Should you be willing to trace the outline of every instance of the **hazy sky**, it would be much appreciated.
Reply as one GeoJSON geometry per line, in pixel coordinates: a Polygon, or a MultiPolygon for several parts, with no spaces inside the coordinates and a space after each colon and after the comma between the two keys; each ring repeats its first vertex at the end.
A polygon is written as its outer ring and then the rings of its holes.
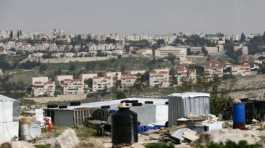
{"type": "Polygon", "coordinates": [[[0,29],[15,29],[20,28],[26,31],[50,31],[55,28],[61,28],[68,32],[81,32],[104,33],[117,32],[154,33],[187,32],[191,33],[198,32],[223,32],[227,33],[250,32],[261,32],[265,31],[265,21],[264,17],[265,11],[265,0],[0,0],[0,29]]]}

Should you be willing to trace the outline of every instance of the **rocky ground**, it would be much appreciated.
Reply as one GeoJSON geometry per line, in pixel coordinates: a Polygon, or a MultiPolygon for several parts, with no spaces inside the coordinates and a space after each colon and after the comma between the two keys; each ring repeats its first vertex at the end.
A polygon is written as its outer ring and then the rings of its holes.
{"type": "Polygon", "coordinates": [[[264,99],[265,97],[265,75],[254,75],[256,76],[240,77],[235,78],[237,79],[233,79],[222,81],[222,82],[220,86],[218,86],[218,90],[219,92],[223,92],[228,95],[232,97],[238,96],[242,97],[246,97],[260,99],[264,99]]]}

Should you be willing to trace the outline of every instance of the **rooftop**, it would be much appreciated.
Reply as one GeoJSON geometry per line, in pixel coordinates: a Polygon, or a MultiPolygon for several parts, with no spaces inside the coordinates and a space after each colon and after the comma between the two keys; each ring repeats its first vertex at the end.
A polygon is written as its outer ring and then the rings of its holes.
{"type": "Polygon", "coordinates": [[[18,101],[12,98],[10,98],[6,96],[0,95],[0,102],[15,102],[18,101]]]}
{"type": "Polygon", "coordinates": [[[187,92],[183,93],[173,93],[167,96],[185,97],[187,98],[188,97],[199,97],[203,96],[210,97],[210,94],[209,93],[197,92],[187,92]]]}

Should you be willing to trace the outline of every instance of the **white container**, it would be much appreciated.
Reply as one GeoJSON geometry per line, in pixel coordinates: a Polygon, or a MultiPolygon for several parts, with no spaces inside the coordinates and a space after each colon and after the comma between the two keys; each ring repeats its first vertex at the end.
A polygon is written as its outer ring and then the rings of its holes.
{"type": "Polygon", "coordinates": [[[23,140],[27,141],[32,140],[31,133],[31,125],[29,124],[21,124],[20,127],[20,139],[23,140]]]}

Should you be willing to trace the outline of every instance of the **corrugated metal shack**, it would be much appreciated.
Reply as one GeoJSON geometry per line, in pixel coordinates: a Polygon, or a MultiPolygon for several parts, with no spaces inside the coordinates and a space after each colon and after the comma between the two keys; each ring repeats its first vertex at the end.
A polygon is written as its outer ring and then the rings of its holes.
{"type": "Polygon", "coordinates": [[[110,114],[109,112],[117,110],[119,104],[123,101],[128,101],[135,102],[138,106],[132,106],[131,109],[138,108],[134,110],[139,114],[140,118],[139,122],[146,124],[159,124],[164,125],[167,120],[168,116],[167,115],[168,111],[166,103],[169,100],[165,99],[140,98],[126,98],[128,99],[115,100],[96,102],[87,103],[83,103],[79,105],[72,106],[56,105],[49,105],[50,108],[45,109],[45,115],[51,117],[53,122],[56,126],[75,126],[83,124],[86,119],[99,120],[103,121],[107,121],[110,114]],[[152,118],[152,120],[149,119],[152,118]]]}
{"type": "Polygon", "coordinates": [[[261,121],[265,121],[265,100],[259,100],[244,98],[246,99],[242,99],[240,100],[246,104],[246,121],[248,124],[253,122],[251,121],[254,119],[261,121]]]}
{"type": "Polygon", "coordinates": [[[91,117],[91,114],[93,109],[85,108],[77,108],[73,109],[61,108],[47,108],[49,109],[45,109],[45,116],[47,116],[51,117],[53,123],[57,126],[76,126],[83,125],[86,120],[87,119],[91,117]]]}
{"type": "Polygon", "coordinates": [[[0,139],[0,143],[9,141],[18,138],[19,130],[19,124],[18,120],[19,114],[19,103],[17,100],[1,95],[0,96],[0,134],[1,132],[0,139]]]}
{"type": "Polygon", "coordinates": [[[188,118],[192,116],[206,116],[209,114],[210,110],[209,97],[211,96],[207,93],[187,92],[183,93],[175,93],[168,96],[169,100],[168,114],[169,126],[176,124],[177,119],[182,118],[188,118]]]}

